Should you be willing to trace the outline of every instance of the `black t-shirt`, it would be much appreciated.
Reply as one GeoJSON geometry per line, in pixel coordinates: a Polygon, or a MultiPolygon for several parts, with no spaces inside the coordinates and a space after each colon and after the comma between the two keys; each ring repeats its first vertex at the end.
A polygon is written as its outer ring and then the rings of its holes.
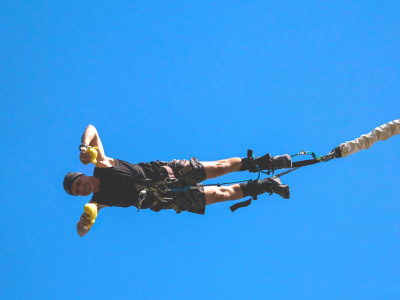
{"type": "MultiPolygon", "coordinates": [[[[136,190],[135,183],[142,183],[146,180],[159,180],[159,168],[164,163],[158,162],[132,164],[125,161],[116,159],[115,162],[116,162],[115,166],[107,168],[95,168],[94,171],[93,176],[100,179],[100,191],[93,194],[92,201],[109,206],[129,207],[129,206],[138,206],[138,199],[139,191],[136,190]]],[[[141,208],[147,208],[153,202],[149,201],[144,201],[141,208]]]]}

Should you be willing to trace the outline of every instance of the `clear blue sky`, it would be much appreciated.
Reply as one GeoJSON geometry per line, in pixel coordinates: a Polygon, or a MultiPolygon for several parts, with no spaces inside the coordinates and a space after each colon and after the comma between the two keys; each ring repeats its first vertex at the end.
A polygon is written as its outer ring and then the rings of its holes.
{"type": "MultiPolygon", "coordinates": [[[[291,200],[262,196],[252,206],[230,213],[229,202],[208,207],[204,216],[186,213],[142,211],[138,214],[134,208],[110,208],[102,210],[91,232],[82,239],[76,233],[75,225],[88,198],[67,196],[62,187],[63,176],[70,171],[92,172],[93,167],[80,165],[78,147],[84,127],[90,123],[97,127],[108,156],[135,162],[196,157],[209,160],[245,155],[248,148],[254,149],[257,155],[295,153],[303,149],[325,154],[342,142],[355,138],[381,124],[400,117],[400,3],[396,1],[293,1],[208,1],[7,1],[0,2],[0,80],[2,157],[0,227],[0,299],[400,299],[400,265],[399,136],[349,157],[299,170],[282,179],[291,187],[291,200]]],[[[224,177],[221,181],[252,178],[249,174],[242,173],[224,177]]]]}

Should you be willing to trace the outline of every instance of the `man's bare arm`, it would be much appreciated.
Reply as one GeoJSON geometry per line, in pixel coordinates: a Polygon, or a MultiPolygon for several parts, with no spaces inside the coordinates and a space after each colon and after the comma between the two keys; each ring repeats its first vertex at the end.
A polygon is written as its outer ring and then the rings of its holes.
{"type": "Polygon", "coordinates": [[[87,145],[94,147],[98,147],[98,155],[97,160],[100,161],[105,161],[106,159],[105,151],[96,128],[92,125],[88,125],[85,130],[81,138],[81,143],[87,145]]]}
{"type": "MultiPolygon", "coordinates": [[[[115,160],[105,155],[104,147],[103,146],[96,128],[92,125],[88,125],[85,130],[82,136],[81,140],[82,144],[88,145],[92,147],[98,147],[98,151],[97,162],[96,167],[104,168],[113,166],[115,164],[115,160]]],[[[91,160],[90,154],[84,150],[80,154],[80,159],[83,164],[88,164],[91,160]]]]}

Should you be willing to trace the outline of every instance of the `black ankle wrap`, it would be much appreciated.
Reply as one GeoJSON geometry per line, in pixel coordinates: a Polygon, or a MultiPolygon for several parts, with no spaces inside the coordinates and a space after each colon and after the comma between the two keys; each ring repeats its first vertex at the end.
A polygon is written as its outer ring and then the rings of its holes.
{"type": "Polygon", "coordinates": [[[242,165],[239,171],[245,171],[256,172],[258,171],[256,165],[256,164],[253,158],[241,158],[242,165]]]}
{"type": "Polygon", "coordinates": [[[255,173],[260,171],[261,170],[268,170],[268,174],[272,167],[272,158],[269,153],[261,157],[255,157],[253,156],[253,152],[252,150],[248,150],[247,154],[247,158],[243,158],[241,159],[242,165],[239,171],[247,171],[255,173]]]}
{"type": "Polygon", "coordinates": [[[241,189],[244,197],[248,196],[252,196],[249,199],[235,204],[230,207],[231,211],[233,212],[237,209],[243,207],[245,207],[251,204],[252,200],[257,200],[257,195],[261,194],[261,193],[260,189],[261,185],[259,180],[251,180],[246,183],[241,183],[240,186],[241,189]]]}
{"type": "Polygon", "coordinates": [[[263,182],[259,180],[251,180],[246,183],[241,183],[240,186],[242,190],[243,194],[244,197],[249,196],[254,197],[252,198],[257,199],[257,196],[266,192],[271,193],[271,184],[268,182],[263,182]]]}

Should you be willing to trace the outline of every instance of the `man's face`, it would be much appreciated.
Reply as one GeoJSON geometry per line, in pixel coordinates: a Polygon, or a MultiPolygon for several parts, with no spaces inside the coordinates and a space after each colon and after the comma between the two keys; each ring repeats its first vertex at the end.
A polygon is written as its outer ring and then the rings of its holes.
{"type": "Polygon", "coordinates": [[[75,195],[82,196],[86,196],[91,194],[94,190],[93,182],[90,179],[90,177],[84,175],[79,177],[73,182],[73,183],[71,187],[72,193],[75,195]]]}

